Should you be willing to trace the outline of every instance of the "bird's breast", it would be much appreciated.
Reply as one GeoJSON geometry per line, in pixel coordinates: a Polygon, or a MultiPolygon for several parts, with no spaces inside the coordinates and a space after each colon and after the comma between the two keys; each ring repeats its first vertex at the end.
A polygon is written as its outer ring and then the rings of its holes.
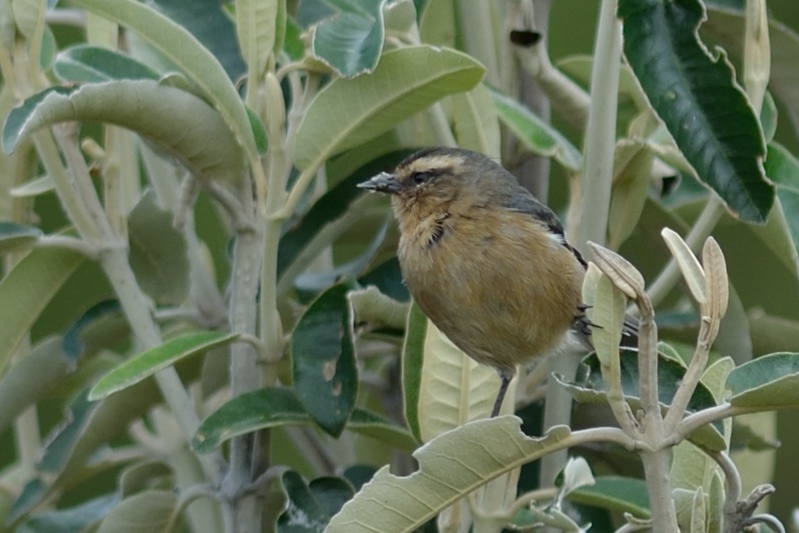
{"type": "Polygon", "coordinates": [[[579,303],[584,270],[571,252],[553,239],[529,215],[503,212],[498,215],[484,214],[479,218],[451,216],[431,218],[402,231],[398,255],[404,278],[411,294],[428,317],[457,345],[476,360],[498,367],[511,367],[553,350],[572,323],[579,303]]]}

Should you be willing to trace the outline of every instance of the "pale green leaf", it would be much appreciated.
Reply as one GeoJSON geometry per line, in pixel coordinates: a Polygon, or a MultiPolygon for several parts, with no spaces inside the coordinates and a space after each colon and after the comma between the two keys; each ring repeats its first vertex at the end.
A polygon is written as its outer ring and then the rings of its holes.
{"type": "Polygon", "coordinates": [[[483,78],[484,68],[472,58],[460,52],[426,46],[402,48],[385,53],[372,73],[352,79],[337,78],[321,91],[311,103],[300,124],[297,134],[295,164],[302,170],[320,164],[329,157],[367,141],[389,130],[403,120],[424,109],[444,96],[472,89],[483,78]]]}
{"type": "Polygon", "coordinates": [[[15,266],[0,283],[0,301],[5,303],[0,309],[0,376],[19,342],[27,335],[47,304],[83,260],[83,256],[76,252],[63,249],[48,248],[34,250],[15,266]]]}
{"type": "Polygon", "coordinates": [[[249,159],[254,161],[258,156],[255,138],[244,106],[234,86],[219,61],[188,31],[145,3],[134,0],[73,0],[73,5],[87,9],[136,32],[151,45],[181,68],[194,83],[201,87],[214,106],[219,112],[239,143],[243,145],[249,159]]]}
{"type": "Polygon", "coordinates": [[[179,502],[177,494],[173,491],[155,490],[148,490],[125,499],[110,511],[101,524],[97,533],[162,533],[170,531],[173,520],[179,509],[179,502]]]}
{"type": "Polygon", "coordinates": [[[116,392],[127,388],[139,382],[182,359],[231,342],[236,339],[239,335],[220,332],[213,332],[202,331],[185,334],[172,339],[163,344],[132,357],[101,378],[92,389],[89,396],[89,400],[98,400],[116,392]]]}
{"type": "Polygon", "coordinates": [[[552,428],[544,437],[537,439],[525,436],[520,430],[520,421],[517,417],[503,416],[498,418],[478,420],[443,434],[416,451],[414,455],[419,464],[419,470],[406,477],[391,475],[387,466],[380,469],[369,483],[332,518],[324,533],[407,533],[415,530],[446,508],[491,479],[564,446],[570,435],[570,430],[563,426],[552,428]]]}

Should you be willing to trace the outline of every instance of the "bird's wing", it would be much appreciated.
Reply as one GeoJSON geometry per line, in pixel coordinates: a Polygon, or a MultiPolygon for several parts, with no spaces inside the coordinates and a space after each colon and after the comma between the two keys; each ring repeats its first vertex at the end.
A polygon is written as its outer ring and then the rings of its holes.
{"type": "Polygon", "coordinates": [[[554,212],[548,207],[539,201],[525,189],[520,186],[514,195],[507,197],[502,204],[505,208],[531,215],[534,219],[544,224],[551,233],[558,236],[562,245],[573,253],[578,262],[587,268],[587,264],[580,252],[566,241],[564,229],[560,221],[554,212]]]}

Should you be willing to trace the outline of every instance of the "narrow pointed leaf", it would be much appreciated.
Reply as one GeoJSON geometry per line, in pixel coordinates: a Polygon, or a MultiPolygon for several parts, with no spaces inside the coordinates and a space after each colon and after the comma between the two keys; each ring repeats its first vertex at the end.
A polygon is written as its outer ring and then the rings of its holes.
{"type": "Polygon", "coordinates": [[[712,58],[698,37],[697,30],[705,15],[704,8],[699,0],[672,2],[661,0],[620,0],[619,15],[624,19],[624,50],[628,61],[652,105],[701,180],[711,187],[725,202],[730,210],[743,220],[764,223],[773,203],[774,187],[766,181],[762,167],[765,147],[758,120],[741,89],[735,83],[732,69],[724,56],[712,58]]]}
{"type": "Polygon", "coordinates": [[[19,142],[38,129],[61,122],[74,120],[107,122],[130,129],[155,142],[179,158],[197,177],[214,180],[233,181],[240,179],[244,171],[244,158],[240,147],[229,133],[220,115],[200,99],[187,92],[172,87],[164,86],[153,80],[121,80],[69,88],[57,87],[50,88],[27,99],[10,113],[3,128],[3,149],[8,153],[14,150],[19,142]]]}
{"type": "Polygon", "coordinates": [[[378,136],[444,96],[472,89],[483,78],[484,68],[476,60],[460,52],[426,46],[413,46],[386,52],[373,72],[353,79],[337,78],[318,94],[309,107],[298,129],[296,146],[295,163],[301,170],[322,162],[329,157],[378,136]]]}
{"type": "Polygon", "coordinates": [[[135,384],[182,359],[231,342],[236,339],[239,335],[220,332],[207,332],[203,331],[186,334],[172,339],[157,347],[141,353],[126,361],[100,379],[90,392],[89,399],[95,401],[135,384]]]}
{"type": "Polygon", "coordinates": [[[334,286],[323,293],[311,304],[299,320],[292,335],[291,352],[294,387],[298,398],[303,407],[324,430],[334,436],[340,436],[355,405],[358,389],[358,377],[353,342],[353,317],[346,294],[355,286],[352,282],[346,282],[334,286]]]}

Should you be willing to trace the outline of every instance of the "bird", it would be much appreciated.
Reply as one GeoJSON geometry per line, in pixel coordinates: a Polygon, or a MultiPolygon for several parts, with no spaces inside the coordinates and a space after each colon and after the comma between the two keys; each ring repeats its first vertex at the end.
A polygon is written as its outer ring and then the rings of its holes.
{"type": "Polygon", "coordinates": [[[419,150],[401,161],[392,172],[383,172],[356,186],[367,191],[389,194],[400,234],[397,255],[404,282],[414,300],[429,319],[459,348],[477,362],[495,368],[502,380],[491,414],[497,416],[517,368],[575,344],[587,346],[592,324],[586,317],[581,292],[587,264],[578,250],[567,242],[562,224],[554,212],[520,184],[514,175],[483,154],[454,147],[432,147],[419,150]]]}

